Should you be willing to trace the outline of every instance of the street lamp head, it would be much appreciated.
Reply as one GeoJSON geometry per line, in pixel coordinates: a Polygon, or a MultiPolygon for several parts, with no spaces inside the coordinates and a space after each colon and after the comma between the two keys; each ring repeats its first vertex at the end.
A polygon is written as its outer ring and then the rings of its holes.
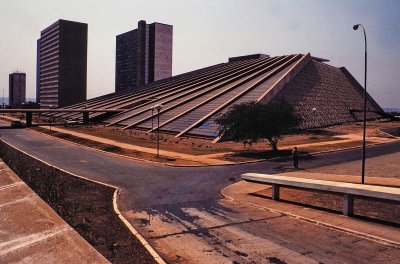
{"type": "Polygon", "coordinates": [[[155,106],[156,110],[159,111],[163,108],[163,105],[161,104],[159,104],[155,106]]]}
{"type": "Polygon", "coordinates": [[[357,25],[353,25],[353,29],[356,30],[357,30],[360,25],[361,24],[355,24],[357,25]]]}

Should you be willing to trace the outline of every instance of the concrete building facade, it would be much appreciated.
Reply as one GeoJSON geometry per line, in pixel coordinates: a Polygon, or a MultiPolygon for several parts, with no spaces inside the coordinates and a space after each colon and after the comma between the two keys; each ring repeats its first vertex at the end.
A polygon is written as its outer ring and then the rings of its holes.
{"type": "Polygon", "coordinates": [[[148,24],[142,20],[138,22],[138,28],[133,30],[116,36],[116,55],[115,92],[127,90],[135,90],[149,83],[159,80],[172,77],[172,56],[173,26],[159,23],[148,24]]]}
{"type": "Polygon", "coordinates": [[[88,25],[84,23],[63,20],[59,20],[40,32],[41,36],[37,43],[37,102],[40,102],[42,108],[47,108],[51,106],[56,108],[63,107],[85,101],[86,100],[87,78],[87,39],[88,25]]]}
{"type": "Polygon", "coordinates": [[[26,73],[15,72],[10,74],[9,75],[9,105],[20,105],[26,102],[26,73]]]}
{"type": "MultiPolygon", "coordinates": [[[[135,129],[151,132],[155,131],[154,122],[154,106],[161,103],[163,107],[157,115],[160,123],[156,128],[165,133],[172,134],[176,137],[190,136],[208,138],[216,142],[221,139],[218,135],[219,127],[216,120],[220,115],[226,113],[233,105],[248,102],[257,102],[264,104],[285,102],[293,107],[296,113],[301,119],[298,129],[308,129],[363,121],[364,89],[344,67],[337,67],[327,64],[328,60],[312,56],[308,53],[276,56],[268,56],[257,54],[231,58],[229,63],[222,63],[187,73],[182,74],[146,85],[138,91],[130,91],[122,93],[113,93],[89,100],[84,103],[71,106],[76,108],[83,107],[102,109],[110,107],[124,111],[110,116],[100,112],[90,114],[89,118],[93,120],[100,120],[110,126],[115,126],[124,129],[135,129]]],[[[383,110],[372,97],[368,96],[367,101],[367,119],[372,120],[383,116],[383,110]]],[[[81,120],[83,116],[79,113],[64,113],[59,116],[74,120],[81,120]]]]}

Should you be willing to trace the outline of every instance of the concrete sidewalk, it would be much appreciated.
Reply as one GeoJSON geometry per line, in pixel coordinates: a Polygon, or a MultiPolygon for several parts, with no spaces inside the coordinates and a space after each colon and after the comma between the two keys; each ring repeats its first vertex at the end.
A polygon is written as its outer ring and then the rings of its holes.
{"type": "MultiPolygon", "coordinates": [[[[319,210],[292,204],[250,195],[249,194],[259,192],[271,187],[267,185],[252,183],[244,181],[240,181],[225,188],[220,192],[224,197],[237,203],[253,206],[275,212],[279,212],[290,216],[338,230],[368,239],[391,245],[400,248],[400,231],[398,228],[361,220],[337,214],[330,213],[319,210]]],[[[335,181],[359,182],[358,177],[352,178],[348,176],[338,177],[338,175],[327,175],[318,174],[310,175],[309,173],[295,175],[295,173],[286,173],[285,176],[292,176],[328,180],[335,176],[335,181]],[[348,178],[345,181],[344,177],[348,178]]],[[[372,178],[369,183],[400,187],[400,180],[396,179],[372,178]]]]}
{"type": "Polygon", "coordinates": [[[38,263],[42,264],[49,263],[110,263],[74,230],[65,222],[0,160],[0,263],[38,263]]]}

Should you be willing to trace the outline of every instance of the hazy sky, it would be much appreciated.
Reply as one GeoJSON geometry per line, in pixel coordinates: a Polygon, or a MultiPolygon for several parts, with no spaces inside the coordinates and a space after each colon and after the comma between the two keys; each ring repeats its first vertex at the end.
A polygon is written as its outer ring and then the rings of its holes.
{"type": "Polygon", "coordinates": [[[363,85],[364,67],[364,43],[362,31],[353,31],[352,24],[362,23],[367,31],[369,59],[368,84],[367,91],[384,107],[400,107],[400,0],[330,0],[215,0],[211,1],[197,0],[144,1],[100,0],[70,0],[66,1],[48,0],[0,0],[0,94],[4,88],[8,96],[8,74],[16,70],[27,72],[27,97],[35,97],[36,81],[36,41],[40,35],[40,31],[57,20],[62,19],[88,23],[88,99],[93,97],[114,91],[115,61],[115,35],[137,28],[138,20],[145,20],[149,23],[159,22],[173,25],[173,75],[227,61],[228,57],[257,53],[265,53],[273,56],[286,54],[311,52],[312,55],[329,59],[333,66],[345,66],[363,85]]]}

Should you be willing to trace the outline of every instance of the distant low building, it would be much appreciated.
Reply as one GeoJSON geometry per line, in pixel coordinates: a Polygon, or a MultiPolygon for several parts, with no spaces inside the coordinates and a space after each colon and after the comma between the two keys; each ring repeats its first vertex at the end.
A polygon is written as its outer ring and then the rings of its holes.
{"type": "Polygon", "coordinates": [[[10,74],[9,75],[9,105],[20,105],[26,102],[26,73],[15,72],[10,74]]]}
{"type": "Polygon", "coordinates": [[[133,30],[116,36],[116,63],[115,86],[115,91],[134,90],[147,84],[155,81],[167,78],[172,76],[172,56],[173,26],[159,23],[146,24],[146,21],[138,21],[138,28],[133,30]]]}
{"type": "Polygon", "coordinates": [[[88,25],[84,23],[62,20],[60,19],[42,31],[41,36],[37,43],[37,93],[36,91],[37,100],[43,108],[54,107],[63,107],[85,101],[86,100],[87,78],[87,39],[88,25]]]}
{"type": "Polygon", "coordinates": [[[254,59],[269,58],[270,56],[266,54],[250,54],[252,55],[247,55],[234,57],[230,57],[228,60],[228,62],[233,62],[247,60],[254,59]]]}

